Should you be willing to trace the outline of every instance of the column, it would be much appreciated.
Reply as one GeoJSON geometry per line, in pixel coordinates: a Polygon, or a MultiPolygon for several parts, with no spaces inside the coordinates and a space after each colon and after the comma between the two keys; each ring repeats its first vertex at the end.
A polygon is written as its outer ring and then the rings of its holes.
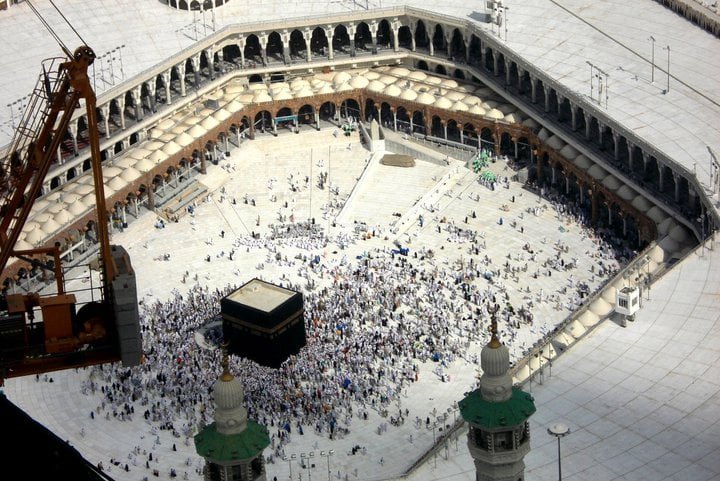
{"type": "Polygon", "coordinates": [[[106,138],[109,139],[111,135],[110,132],[109,119],[110,113],[110,109],[109,104],[105,104],[100,107],[101,109],[102,115],[103,117],[105,130],[106,138]]]}
{"type": "Polygon", "coordinates": [[[610,132],[612,133],[614,148],[614,158],[616,161],[619,160],[620,151],[619,146],[620,148],[620,134],[613,130],[610,132]]]}
{"type": "Polygon", "coordinates": [[[573,132],[577,131],[578,126],[577,123],[577,116],[579,109],[574,103],[570,103],[571,113],[571,128],[573,132]]]}
{"type": "Polygon", "coordinates": [[[664,188],[664,173],[665,169],[662,163],[658,162],[657,161],[658,175],[658,189],[659,193],[664,191],[663,186],[664,188]]]}
{"type": "Polygon", "coordinates": [[[78,119],[73,119],[69,124],[69,129],[72,137],[73,147],[73,153],[77,156],[79,152],[78,141],[78,119]]]}
{"type": "Polygon", "coordinates": [[[355,58],[356,54],[355,37],[357,30],[357,26],[353,23],[350,24],[350,25],[346,27],[347,29],[348,34],[350,42],[350,56],[355,58]]]}
{"type": "Polygon", "coordinates": [[[328,60],[333,60],[334,58],[333,43],[334,32],[334,28],[330,25],[328,25],[325,29],[324,28],[328,43],[328,60]]]}
{"type": "Polygon", "coordinates": [[[635,145],[629,141],[627,142],[628,154],[628,167],[630,172],[634,171],[633,170],[634,156],[634,151],[635,145]]]}
{"type": "Polygon", "coordinates": [[[166,103],[167,105],[171,104],[171,70],[169,70],[162,73],[163,82],[165,87],[166,99],[166,103]]]}
{"type": "MultiPolygon", "coordinates": [[[[212,81],[215,79],[214,64],[214,53],[211,47],[206,48],[204,51],[208,63],[209,77],[212,81]]],[[[221,55],[222,51],[221,49],[218,53],[221,55]]]]}
{"type": "Polygon", "coordinates": [[[372,48],[371,50],[372,54],[377,54],[377,35],[378,25],[377,21],[373,20],[369,25],[369,29],[371,34],[372,44],[372,48]]]}
{"type": "Polygon", "coordinates": [[[523,81],[525,73],[525,70],[519,67],[518,68],[518,93],[523,95],[524,91],[523,81]]]}
{"type": "Polygon", "coordinates": [[[149,95],[149,105],[150,109],[154,114],[156,111],[156,81],[154,80],[147,83],[147,88],[149,95]]]}
{"type": "Polygon", "coordinates": [[[290,48],[290,33],[286,30],[284,30],[281,35],[281,40],[283,44],[283,63],[287,64],[291,63],[290,48]]]}
{"type": "Polygon", "coordinates": [[[199,87],[200,81],[200,55],[199,53],[190,58],[190,59],[193,70],[194,78],[194,85],[196,89],[199,87]]]}
{"type": "Polygon", "coordinates": [[[531,80],[531,100],[533,104],[537,103],[537,80],[536,78],[531,76],[530,78],[531,80]]]}
{"type": "Polygon", "coordinates": [[[393,51],[396,52],[399,50],[399,30],[400,26],[401,26],[397,20],[394,20],[391,25],[393,37],[393,51]]]}
{"type": "Polygon", "coordinates": [[[543,86],[544,92],[544,98],[545,102],[544,108],[546,113],[550,113],[550,95],[549,95],[552,89],[548,86],[543,86]]]}
{"type": "Polygon", "coordinates": [[[448,137],[447,130],[447,125],[446,121],[442,120],[441,119],[441,123],[443,127],[444,134],[444,138],[447,142],[448,137]]]}
{"type": "Polygon", "coordinates": [[[177,66],[180,79],[180,91],[182,97],[186,96],[186,87],[185,83],[186,67],[186,62],[184,62],[179,66],[178,67],[177,66]]]}
{"type": "Polygon", "coordinates": [[[493,51],[493,73],[495,76],[499,76],[499,71],[498,64],[499,66],[499,61],[498,56],[499,58],[498,52],[493,51]]]}
{"type": "Polygon", "coordinates": [[[268,35],[264,32],[262,32],[258,37],[261,49],[261,54],[263,65],[266,66],[268,65],[267,51],[268,35]]]}
{"type": "Polygon", "coordinates": [[[592,115],[584,111],[583,116],[584,114],[585,126],[585,136],[586,140],[590,140],[591,138],[591,129],[592,115]]]}
{"type": "Polygon", "coordinates": [[[303,32],[303,34],[306,45],[306,60],[307,62],[311,62],[312,58],[311,43],[312,37],[312,32],[307,29],[303,32]]]}
{"type": "Polygon", "coordinates": [[[598,140],[598,144],[601,150],[605,149],[604,148],[603,134],[605,129],[605,125],[602,122],[598,121],[598,133],[599,135],[598,140]]]}
{"type": "Polygon", "coordinates": [[[512,62],[506,58],[504,62],[505,72],[505,87],[510,86],[511,82],[510,77],[511,79],[511,68],[512,62]]]}
{"type": "Polygon", "coordinates": [[[569,177],[566,176],[565,179],[565,194],[568,195],[570,190],[570,181],[569,177]]]}
{"type": "Polygon", "coordinates": [[[125,130],[126,127],[125,122],[125,117],[124,113],[125,105],[125,100],[124,95],[116,99],[119,109],[120,113],[120,117],[121,129],[125,130]]]}
{"type": "Polygon", "coordinates": [[[398,132],[397,131],[397,113],[395,109],[391,109],[393,113],[394,127],[394,131],[398,132]]]}
{"type": "Polygon", "coordinates": [[[674,184],[674,198],[675,202],[679,202],[680,198],[680,188],[682,176],[674,171],[672,173],[674,184]]]}
{"type": "Polygon", "coordinates": [[[314,118],[316,126],[316,130],[319,131],[320,129],[320,121],[319,112],[318,108],[314,107],[314,118]]]}
{"type": "Polygon", "coordinates": [[[245,58],[244,49],[246,45],[246,40],[244,36],[241,36],[240,39],[239,44],[238,44],[240,52],[241,58],[241,68],[245,68],[245,58]]]}
{"type": "Polygon", "coordinates": [[[608,226],[612,226],[612,213],[611,204],[609,203],[606,204],[608,215],[608,226]]]}
{"type": "Polygon", "coordinates": [[[135,117],[138,122],[142,120],[144,116],[142,106],[142,87],[137,85],[131,92],[131,96],[133,100],[135,111],[135,117]]]}
{"type": "Polygon", "coordinates": [[[516,138],[513,138],[512,141],[513,141],[514,153],[514,158],[517,159],[518,157],[518,143],[516,138]]]}

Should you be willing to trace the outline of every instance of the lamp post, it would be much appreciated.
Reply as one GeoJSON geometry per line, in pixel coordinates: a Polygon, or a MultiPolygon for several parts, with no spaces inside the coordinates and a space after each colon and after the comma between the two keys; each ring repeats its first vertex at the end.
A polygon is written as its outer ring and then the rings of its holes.
{"type": "Polygon", "coordinates": [[[289,477],[291,481],[292,479],[292,460],[296,459],[296,454],[290,454],[292,455],[288,458],[289,457],[283,457],[283,460],[287,461],[289,465],[289,477]]]}
{"type": "Polygon", "coordinates": [[[327,459],[328,480],[329,481],[331,480],[330,458],[334,454],[334,450],[330,450],[326,453],[325,451],[321,451],[320,454],[322,457],[326,457],[327,459]]]}
{"type": "Polygon", "coordinates": [[[548,434],[557,437],[558,453],[558,480],[562,481],[561,456],[560,439],[570,433],[569,427],[564,424],[560,423],[556,423],[547,429],[548,434]]]}
{"type": "Polygon", "coordinates": [[[655,38],[652,36],[650,36],[649,39],[652,43],[651,68],[651,82],[654,83],[654,77],[655,61],[654,63],[655,57],[655,38]]]}
{"type": "Polygon", "coordinates": [[[308,481],[312,481],[311,480],[310,461],[308,460],[313,457],[314,457],[314,452],[310,452],[310,453],[306,455],[306,453],[301,453],[302,465],[307,468],[308,472],[308,481]]]}

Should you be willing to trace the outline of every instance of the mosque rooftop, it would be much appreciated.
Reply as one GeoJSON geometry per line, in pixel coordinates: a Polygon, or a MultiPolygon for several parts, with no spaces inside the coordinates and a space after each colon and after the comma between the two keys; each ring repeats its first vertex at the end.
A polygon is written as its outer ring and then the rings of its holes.
{"type": "Polygon", "coordinates": [[[508,400],[501,402],[491,402],[484,399],[479,389],[473,391],[458,403],[462,417],[470,424],[477,425],[487,429],[493,429],[517,425],[527,420],[536,411],[533,396],[516,387],[512,388],[512,395],[508,400]]]}
{"type": "Polygon", "coordinates": [[[248,420],[246,429],[240,433],[231,435],[222,434],[218,432],[215,423],[208,425],[194,437],[196,449],[199,455],[216,462],[245,460],[253,458],[263,451],[270,443],[267,429],[263,426],[252,421],[248,420]]]}

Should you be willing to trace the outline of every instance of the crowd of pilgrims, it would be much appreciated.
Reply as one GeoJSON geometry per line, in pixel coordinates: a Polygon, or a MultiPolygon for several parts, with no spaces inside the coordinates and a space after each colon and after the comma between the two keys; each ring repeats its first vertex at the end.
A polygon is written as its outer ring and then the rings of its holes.
{"type": "MultiPolygon", "coordinates": [[[[443,381],[449,378],[443,367],[460,357],[469,364],[478,364],[477,356],[468,349],[471,343],[480,344],[488,337],[489,309],[500,306],[500,338],[512,346],[521,327],[531,328],[537,337],[547,334],[554,326],[532,318],[532,306],[538,302],[557,302],[556,309],[572,309],[582,301],[587,284],[569,282],[571,292],[544,294],[542,289],[528,290],[525,304],[513,307],[503,283],[474,282],[488,273],[511,282],[519,269],[540,276],[551,275],[553,270],[572,268],[573,262],[565,245],[559,242],[552,246],[553,254],[540,258],[530,246],[498,263],[482,253],[484,241],[477,233],[460,232],[452,222],[441,227],[458,242],[463,242],[476,260],[460,265],[437,262],[433,251],[421,249],[402,256],[392,247],[370,250],[350,261],[345,257],[333,265],[312,254],[283,259],[281,246],[326,247],[330,242],[312,226],[297,226],[297,239],[287,231],[278,236],[238,238],[235,245],[268,249],[267,262],[280,262],[297,267],[296,282],[285,276],[278,283],[304,293],[307,346],[275,370],[238,357],[231,357],[231,369],[244,383],[248,416],[269,428],[274,456],[284,456],[284,446],[295,434],[302,435],[308,429],[334,440],[351,432],[353,423],[368,419],[369,410],[375,410],[396,426],[419,414],[400,409],[394,403],[400,394],[418,379],[420,362],[436,362],[433,374],[443,381]],[[303,237],[312,231],[314,239],[303,237]]],[[[100,392],[103,399],[91,416],[129,420],[141,415],[154,431],[167,430],[187,443],[200,427],[213,421],[212,385],[220,368],[220,350],[199,345],[194,335],[219,313],[220,298],[235,289],[236,285],[213,289],[196,284],[183,294],[176,290],[171,300],[141,303],[145,359],[142,366],[128,370],[117,365],[95,366],[82,389],[87,394],[100,392]]],[[[617,258],[630,254],[595,237],[597,250],[586,253],[604,258],[597,268],[597,282],[620,267],[617,258]]],[[[570,218],[577,215],[565,207],[557,214],[570,218]]],[[[354,240],[345,235],[338,242],[345,245],[354,240]]]]}

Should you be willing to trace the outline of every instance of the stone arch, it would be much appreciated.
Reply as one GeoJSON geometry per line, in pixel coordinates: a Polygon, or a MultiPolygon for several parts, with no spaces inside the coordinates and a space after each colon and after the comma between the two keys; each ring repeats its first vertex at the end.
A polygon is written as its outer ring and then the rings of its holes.
{"type": "Polygon", "coordinates": [[[466,52],[465,42],[462,34],[458,28],[453,29],[453,34],[450,45],[450,55],[453,60],[465,60],[466,52]]]}
{"type": "Polygon", "coordinates": [[[69,181],[74,178],[76,177],[76,168],[71,168],[67,170],[66,177],[67,181],[69,181]]]}
{"type": "Polygon", "coordinates": [[[313,106],[309,104],[305,104],[299,108],[298,113],[298,124],[315,124],[315,110],[313,106]]]}
{"type": "Polygon", "coordinates": [[[358,119],[361,117],[361,109],[359,104],[357,100],[353,98],[348,98],[343,100],[340,107],[340,112],[341,116],[346,118],[351,115],[353,118],[358,119]]]}
{"type": "Polygon", "coordinates": [[[268,59],[272,59],[280,61],[284,61],[284,48],[283,41],[280,35],[277,31],[274,31],[269,34],[266,49],[266,56],[268,59]]]}
{"type": "Polygon", "coordinates": [[[230,62],[240,61],[242,57],[239,45],[233,43],[224,46],[222,50],[223,52],[223,57],[225,61],[230,62]]]}
{"type": "Polygon", "coordinates": [[[430,43],[428,33],[425,25],[422,20],[418,20],[417,23],[414,34],[415,36],[415,43],[417,48],[428,49],[429,43],[430,43]]]}
{"type": "Polygon", "coordinates": [[[328,45],[328,40],[324,29],[320,27],[316,27],[312,32],[310,44],[311,46],[311,51],[315,54],[325,56],[328,45]]]}
{"type": "Polygon", "coordinates": [[[445,50],[446,46],[446,42],[443,29],[440,24],[436,24],[433,32],[432,39],[432,43],[436,56],[440,51],[441,55],[445,50]]]}
{"type": "Polygon", "coordinates": [[[320,106],[319,113],[321,120],[330,121],[334,121],[336,114],[336,106],[334,102],[330,101],[326,101],[320,106]]]}
{"type": "Polygon", "coordinates": [[[368,98],[365,103],[365,121],[369,121],[373,119],[379,122],[380,120],[379,112],[376,105],[374,99],[368,98]]]}
{"type": "Polygon", "coordinates": [[[449,119],[446,124],[447,128],[446,127],[447,135],[447,140],[457,142],[459,143],[461,139],[460,132],[460,128],[458,125],[457,121],[453,119],[449,119]]]}
{"type": "Polygon", "coordinates": [[[482,53],[482,47],[480,39],[473,33],[470,38],[470,42],[468,51],[469,63],[473,65],[479,65],[481,61],[482,53]]]}
{"type": "Polygon", "coordinates": [[[485,62],[484,66],[487,71],[493,72],[494,70],[494,51],[491,47],[486,47],[485,52],[485,62]]]}
{"type": "Polygon", "coordinates": [[[443,65],[439,64],[435,66],[435,73],[442,75],[447,75],[447,73],[446,69],[443,65]]]}
{"type": "Polygon", "coordinates": [[[400,47],[410,50],[412,49],[412,32],[408,26],[400,26],[398,33],[398,43],[400,47]]]}
{"type": "Polygon", "coordinates": [[[116,142],[114,146],[114,154],[116,155],[123,151],[123,143],[121,142],[116,142]]]}
{"type": "Polygon", "coordinates": [[[291,59],[299,59],[304,58],[307,48],[307,44],[304,36],[301,31],[296,29],[291,32],[289,42],[289,50],[291,59]]]}
{"type": "Polygon", "coordinates": [[[245,59],[250,61],[262,63],[262,50],[260,42],[258,36],[254,34],[251,34],[246,37],[245,44],[243,51],[245,59]]]}
{"type": "Polygon", "coordinates": [[[367,45],[372,43],[372,35],[369,28],[368,24],[365,22],[359,22],[356,27],[356,31],[354,37],[355,45],[356,49],[368,50],[367,45]]]}
{"type": "Polygon", "coordinates": [[[453,75],[453,77],[461,80],[465,80],[465,74],[463,70],[459,69],[455,69],[453,75]]]}
{"type": "Polygon", "coordinates": [[[432,117],[431,124],[430,135],[434,137],[441,138],[445,138],[445,133],[444,126],[442,120],[439,116],[436,115],[432,117]]]}
{"type": "Polygon", "coordinates": [[[384,19],[379,22],[378,27],[376,34],[376,44],[387,48],[391,48],[393,44],[393,33],[388,20],[384,19]]]}
{"type": "Polygon", "coordinates": [[[410,132],[410,123],[411,117],[407,110],[404,106],[397,106],[396,109],[397,129],[404,132],[410,132]]]}
{"type": "Polygon", "coordinates": [[[417,68],[420,70],[429,71],[429,67],[427,62],[424,60],[419,60],[417,63],[417,68]]]}
{"type": "Polygon", "coordinates": [[[487,150],[494,151],[495,141],[494,136],[492,130],[488,127],[482,127],[480,130],[480,144],[481,142],[480,148],[487,150]]]}
{"type": "Polygon", "coordinates": [[[333,48],[334,52],[349,53],[350,45],[350,39],[348,31],[345,25],[340,24],[335,27],[333,35],[333,48]]]}
{"type": "Polygon", "coordinates": [[[255,115],[254,122],[255,129],[264,132],[268,130],[272,131],[273,127],[273,119],[272,115],[269,111],[265,110],[261,110],[255,115]]]}
{"type": "Polygon", "coordinates": [[[389,126],[394,125],[394,116],[392,108],[388,102],[382,102],[380,109],[380,116],[382,125],[389,126]]]}
{"type": "Polygon", "coordinates": [[[477,148],[479,145],[478,137],[475,126],[469,122],[464,124],[462,128],[463,140],[463,144],[472,146],[477,148]]]}
{"type": "Polygon", "coordinates": [[[508,132],[503,132],[500,136],[500,155],[514,156],[514,147],[513,142],[511,136],[508,132]]]}
{"type": "Polygon", "coordinates": [[[418,110],[413,112],[412,118],[413,128],[413,133],[418,132],[422,134],[426,134],[426,130],[424,114],[422,111],[418,110]]]}

